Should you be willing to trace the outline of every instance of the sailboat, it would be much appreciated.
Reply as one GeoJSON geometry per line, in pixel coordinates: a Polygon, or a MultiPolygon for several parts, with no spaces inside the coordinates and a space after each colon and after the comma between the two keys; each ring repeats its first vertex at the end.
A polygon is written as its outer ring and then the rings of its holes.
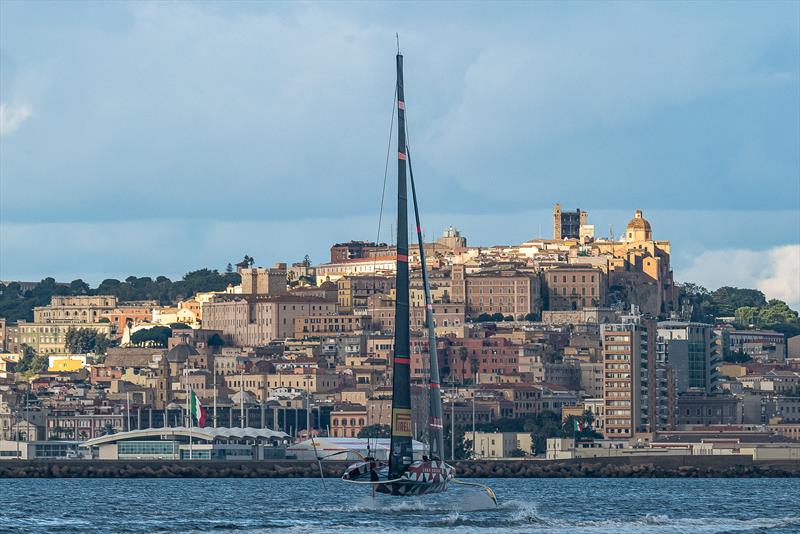
{"type": "Polygon", "coordinates": [[[369,456],[348,467],[342,476],[343,481],[372,485],[374,492],[396,496],[415,496],[446,491],[451,482],[482,487],[496,504],[496,498],[491,489],[477,484],[461,482],[455,479],[456,469],[444,461],[443,421],[439,371],[432,303],[410,150],[407,142],[403,76],[403,57],[398,50],[396,57],[396,100],[398,148],[397,185],[396,286],[394,343],[392,385],[391,436],[387,465],[369,456]],[[412,414],[410,372],[411,357],[410,346],[410,317],[409,294],[407,166],[410,180],[420,257],[426,309],[429,361],[429,418],[428,422],[429,454],[415,461],[412,452],[412,414]]]}

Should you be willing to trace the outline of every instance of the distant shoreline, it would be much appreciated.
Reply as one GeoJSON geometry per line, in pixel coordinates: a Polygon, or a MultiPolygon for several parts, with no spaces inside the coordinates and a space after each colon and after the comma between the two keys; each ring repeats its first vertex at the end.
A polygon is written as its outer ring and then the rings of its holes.
{"type": "MultiPolygon", "coordinates": [[[[565,460],[464,460],[455,462],[458,478],[698,478],[721,477],[727,478],[800,477],[800,461],[772,461],[754,462],[750,456],[671,456],[640,458],[600,458],[565,460]]],[[[62,460],[54,461],[32,460],[8,460],[0,462],[0,478],[320,478],[320,468],[316,462],[284,460],[239,462],[235,461],[141,461],[111,460],[62,460]]],[[[323,462],[323,470],[326,478],[338,478],[349,462],[323,462]]]]}

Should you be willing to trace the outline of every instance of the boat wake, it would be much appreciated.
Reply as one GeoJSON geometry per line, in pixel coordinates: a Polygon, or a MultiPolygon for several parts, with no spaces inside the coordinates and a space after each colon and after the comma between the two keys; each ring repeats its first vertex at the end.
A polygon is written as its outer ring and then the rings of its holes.
{"type": "Polygon", "coordinates": [[[571,533],[575,532],[610,533],[642,532],[675,533],[693,532],[707,534],[737,532],[760,532],[766,530],[781,529],[792,531],[800,527],[800,516],[782,517],[760,517],[744,519],[717,517],[683,518],[649,514],[635,517],[592,519],[575,519],[546,517],[539,513],[535,505],[518,501],[505,501],[492,514],[469,513],[465,511],[454,511],[442,518],[424,523],[425,528],[445,528],[474,529],[483,532],[522,532],[571,533]]]}
{"type": "MultiPolygon", "coordinates": [[[[570,533],[577,532],[610,533],[643,532],[670,533],[695,532],[705,534],[736,532],[757,532],[776,529],[787,531],[800,530],[800,516],[739,518],[713,517],[688,518],[657,514],[610,518],[550,517],[540,512],[535,504],[513,500],[501,502],[496,508],[486,494],[466,492],[446,501],[414,498],[399,500],[366,497],[347,505],[318,508],[317,512],[342,513],[351,518],[353,513],[367,513],[371,518],[396,516],[415,520],[413,524],[421,530],[458,528],[463,531],[570,533]]],[[[415,527],[403,529],[413,532],[415,527]]]]}

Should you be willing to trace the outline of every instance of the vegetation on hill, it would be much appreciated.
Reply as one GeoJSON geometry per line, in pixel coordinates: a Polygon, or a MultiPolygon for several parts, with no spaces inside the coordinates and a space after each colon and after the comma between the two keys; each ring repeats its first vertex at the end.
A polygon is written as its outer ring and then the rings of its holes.
{"type": "Polygon", "coordinates": [[[185,274],[181,280],[173,281],[163,275],[156,278],[130,276],[123,281],[112,279],[103,280],[96,288],[92,288],[82,280],[78,279],[66,284],[60,284],[50,277],[46,278],[30,290],[24,291],[15,281],[7,285],[0,284],[0,317],[5,317],[10,323],[20,320],[33,321],[33,307],[49,305],[52,296],[107,295],[116,296],[120,301],[143,300],[155,300],[164,305],[182,300],[198,292],[211,291],[222,291],[229,285],[237,285],[241,283],[241,276],[235,272],[224,272],[204,268],[185,274]]]}
{"type": "Polygon", "coordinates": [[[789,337],[800,334],[800,322],[798,318],[798,312],[793,310],[783,301],[776,299],[767,300],[764,294],[759,290],[729,287],[723,287],[711,292],[701,286],[693,284],[682,285],[685,300],[691,307],[692,313],[691,318],[695,321],[715,323],[719,317],[734,317],[733,323],[740,328],[755,328],[778,331],[789,337]]]}
{"type": "Polygon", "coordinates": [[[105,354],[107,348],[111,345],[111,341],[105,333],[101,333],[89,328],[69,328],[65,337],[65,347],[71,354],[85,354],[90,353],[101,354],[105,354]]]}
{"type": "Polygon", "coordinates": [[[22,346],[22,355],[20,361],[16,364],[15,372],[24,375],[28,375],[47,371],[49,364],[49,359],[47,355],[42,354],[38,354],[30,347],[24,344],[22,346]]]}
{"type": "Polygon", "coordinates": [[[167,347],[169,338],[172,336],[172,331],[169,327],[163,326],[155,326],[155,327],[138,330],[131,335],[131,343],[136,346],[167,347]]]}

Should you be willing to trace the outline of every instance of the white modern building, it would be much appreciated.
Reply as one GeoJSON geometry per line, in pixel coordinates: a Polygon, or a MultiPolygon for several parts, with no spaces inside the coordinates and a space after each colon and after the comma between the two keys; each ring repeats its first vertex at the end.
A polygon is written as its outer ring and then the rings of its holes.
{"type": "Polygon", "coordinates": [[[81,448],[89,450],[84,456],[104,460],[236,460],[240,461],[284,458],[285,448],[289,441],[289,434],[268,429],[250,428],[171,427],[169,428],[153,428],[116,433],[93,438],[81,444],[81,448]]]}

